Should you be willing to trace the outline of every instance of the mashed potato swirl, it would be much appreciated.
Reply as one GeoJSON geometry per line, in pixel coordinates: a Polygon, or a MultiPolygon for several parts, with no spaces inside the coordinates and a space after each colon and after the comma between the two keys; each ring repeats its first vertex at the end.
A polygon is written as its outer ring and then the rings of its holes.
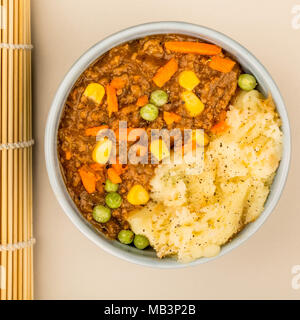
{"type": "Polygon", "coordinates": [[[280,129],[280,120],[271,98],[264,99],[258,91],[254,90],[248,92],[241,92],[227,113],[226,123],[231,127],[224,134],[212,136],[210,143],[205,151],[203,172],[196,175],[186,175],[186,164],[163,164],[159,165],[151,182],[152,189],[151,200],[144,208],[133,211],[129,214],[128,219],[132,229],[137,234],[144,234],[148,239],[160,258],[170,255],[176,255],[179,261],[186,262],[202,257],[210,257],[218,254],[222,245],[227,242],[247,224],[255,220],[263,210],[282,152],[282,133],[280,129]]]}

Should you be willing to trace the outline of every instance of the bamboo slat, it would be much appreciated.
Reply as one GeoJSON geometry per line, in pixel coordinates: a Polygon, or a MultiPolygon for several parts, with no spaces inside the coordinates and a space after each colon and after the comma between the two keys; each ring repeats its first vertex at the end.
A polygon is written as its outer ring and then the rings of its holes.
{"type": "Polygon", "coordinates": [[[1,103],[0,120],[0,142],[1,146],[0,165],[0,264],[0,300],[26,300],[33,299],[33,252],[32,245],[33,241],[32,218],[32,146],[26,147],[17,144],[21,142],[28,142],[32,140],[31,57],[30,46],[31,42],[30,15],[30,0],[0,0],[1,51],[0,56],[1,67],[0,86],[0,99],[1,103]]]}

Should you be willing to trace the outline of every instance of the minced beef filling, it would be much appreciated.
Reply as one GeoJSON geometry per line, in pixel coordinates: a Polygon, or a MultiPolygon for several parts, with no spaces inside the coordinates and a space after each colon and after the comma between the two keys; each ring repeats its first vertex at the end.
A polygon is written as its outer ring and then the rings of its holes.
{"type": "MultiPolygon", "coordinates": [[[[103,186],[98,186],[96,192],[88,194],[83,185],[78,170],[84,165],[93,163],[92,152],[96,142],[96,137],[85,135],[85,130],[91,127],[98,126],[104,123],[114,130],[118,128],[118,121],[127,120],[127,126],[133,128],[162,129],[183,128],[192,129],[201,128],[208,131],[213,125],[219,121],[223,111],[226,111],[230,101],[235,94],[240,69],[237,63],[230,72],[224,73],[211,69],[208,64],[211,57],[194,54],[187,54],[170,52],[164,48],[164,41],[202,41],[195,38],[179,35],[156,35],[128,42],[112,49],[101,57],[82,74],[74,86],[67,99],[61,119],[58,132],[58,150],[61,168],[69,193],[84,217],[110,238],[115,238],[120,230],[129,228],[126,218],[126,213],[135,207],[126,200],[127,191],[137,182],[150,191],[149,183],[154,174],[155,165],[147,164],[128,164],[128,169],[122,176],[122,182],[118,191],[123,198],[122,206],[112,212],[112,219],[104,224],[98,223],[92,219],[92,208],[98,204],[105,204],[104,198],[105,194],[103,186]],[[152,79],[158,69],[175,56],[178,62],[178,70],[162,88],[169,96],[168,103],[161,107],[157,119],[151,123],[142,119],[139,113],[139,108],[136,104],[138,98],[145,95],[150,96],[151,92],[158,89],[152,79]],[[119,111],[109,116],[107,110],[107,102],[105,97],[100,105],[96,105],[93,101],[82,95],[87,85],[93,81],[105,86],[115,77],[121,77],[126,83],[125,88],[117,90],[119,111]],[[180,95],[183,90],[178,83],[178,75],[185,70],[193,70],[196,74],[200,81],[194,91],[204,104],[205,108],[201,114],[194,118],[189,116],[181,99],[180,95]],[[182,117],[180,122],[167,125],[163,118],[163,111],[174,112],[182,117]],[[72,153],[71,159],[66,159],[66,152],[72,153]]],[[[106,172],[102,170],[100,182],[104,184],[106,177],[106,172]]]]}

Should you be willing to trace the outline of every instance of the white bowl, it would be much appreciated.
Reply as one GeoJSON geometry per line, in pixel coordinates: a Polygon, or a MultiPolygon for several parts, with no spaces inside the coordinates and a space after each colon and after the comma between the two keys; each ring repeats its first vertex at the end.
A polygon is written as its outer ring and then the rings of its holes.
{"type": "Polygon", "coordinates": [[[276,85],[267,71],[259,61],[246,49],[235,41],[221,33],[205,27],[182,22],[156,22],[135,26],[116,33],[99,42],[82,55],[72,67],[61,83],[54,98],[49,112],[45,134],[45,154],[48,173],[52,188],[60,204],[65,212],[78,229],[101,248],[116,256],[131,262],[152,267],[169,268],[176,268],[195,265],[210,261],[221,256],[240,245],[256,232],[273,210],[279,199],[285,184],[289,167],[291,147],[289,121],[282,97],[276,85]],[[146,250],[142,251],[106,238],[83,218],[68,193],[61,174],[57,152],[57,133],[61,114],[67,97],[77,79],[86,68],[99,57],[112,48],[122,43],[149,35],[167,33],[184,34],[200,38],[216,44],[220,46],[233,55],[245,71],[253,74],[256,78],[261,92],[272,95],[282,120],[282,130],[284,135],[283,146],[283,156],[266,202],[264,210],[256,221],[249,224],[231,241],[223,246],[219,255],[211,258],[202,258],[186,264],[179,263],[173,258],[158,259],[153,250],[146,250]]]}

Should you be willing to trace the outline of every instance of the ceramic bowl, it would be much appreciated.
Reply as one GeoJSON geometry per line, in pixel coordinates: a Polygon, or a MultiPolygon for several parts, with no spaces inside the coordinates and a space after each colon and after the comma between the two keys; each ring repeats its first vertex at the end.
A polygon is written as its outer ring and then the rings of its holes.
{"type": "Polygon", "coordinates": [[[169,268],[176,268],[196,265],[213,260],[236,248],[253,235],[262,225],[273,210],[279,199],[285,184],[288,173],[291,149],[289,121],[284,103],[278,88],[268,72],[260,62],[245,48],[235,41],[223,34],[203,26],[181,22],[157,22],[134,26],[116,33],[100,41],[81,56],[70,69],[61,83],[56,93],[49,112],[45,134],[45,154],[48,173],[52,188],[63,210],[80,231],[101,248],[113,255],[131,262],[152,267],[169,268]],[[99,57],[112,48],[122,43],[149,35],[166,33],[185,34],[203,39],[220,46],[235,57],[245,71],[254,75],[259,83],[259,90],[266,95],[271,93],[282,120],[282,130],[284,135],[282,159],[265,205],[264,210],[256,221],[247,225],[233,240],[223,246],[219,255],[211,258],[201,258],[192,262],[184,264],[178,262],[173,258],[158,259],[152,249],[142,251],[108,239],[90,225],[81,215],[68,193],[61,174],[57,152],[57,132],[62,111],[67,97],[77,79],[85,69],[99,57]]]}

